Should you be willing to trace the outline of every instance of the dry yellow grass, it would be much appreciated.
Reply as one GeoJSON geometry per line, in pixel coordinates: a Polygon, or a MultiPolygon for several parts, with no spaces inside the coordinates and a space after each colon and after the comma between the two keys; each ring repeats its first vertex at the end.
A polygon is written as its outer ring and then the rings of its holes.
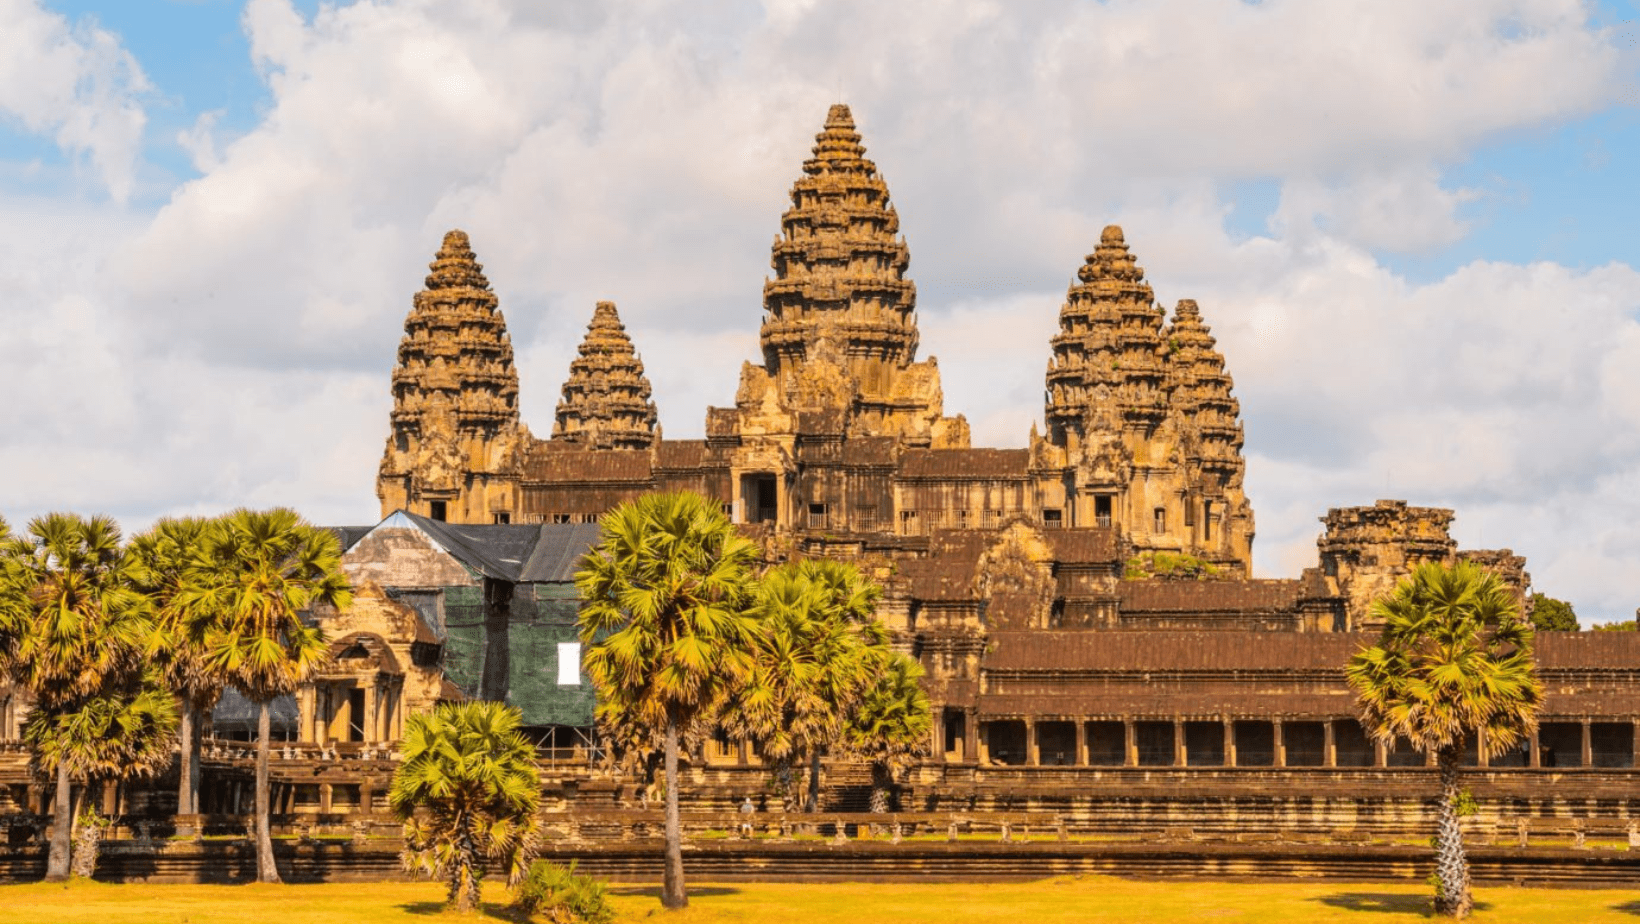
{"type": "MultiPolygon", "coordinates": [[[[1200,881],[1136,882],[1099,876],[1004,884],[697,884],[691,887],[691,908],[676,914],[663,913],[652,889],[615,886],[615,900],[623,921],[663,920],[671,924],[718,924],[722,922],[800,922],[818,924],[963,924],[1004,921],[1037,924],[1065,922],[1295,922],[1356,921],[1377,924],[1428,920],[1428,888],[1411,883],[1357,884],[1310,882],[1244,884],[1200,881]]],[[[462,920],[442,911],[443,887],[429,882],[276,886],[115,885],[79,882],[68,886],[35,884],[0,887],[0,924],[54,922],[65,924],[374,924],[462,920]]],[[[1477,922],[1640,922],[1640,891],[1601,891],[1496,888],[1478,890],[1477,922]]],[[[506,894],[498,883],[487,887],[487,916],[499,914],[506,894]]]]}

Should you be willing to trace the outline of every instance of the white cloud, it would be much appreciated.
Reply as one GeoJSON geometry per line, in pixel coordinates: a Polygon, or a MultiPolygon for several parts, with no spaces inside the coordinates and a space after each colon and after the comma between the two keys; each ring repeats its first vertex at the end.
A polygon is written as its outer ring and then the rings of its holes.
{"type": "Polygon", "coordinates": [[[43,8],[37,0],[0,0],[0,77],[0,116],[9,116],[29,132],[49,135],[67,154],[89,157],[113,200],[123,203],[130,193],[146,118],[139,99],[149,85],[135,59],[123,47],[118,36],[86,20],[72,26],[65,17],[43,8]]]}
{"type": "MultiPolygon", "coordinates": [[[[0,426],[39,434],[0,453],[14,483],[0,509],[119,507],[131,516],[277,500],[334,523],[373,517],[372,479],[386,427],[387,379],[404,314],[445,229],[466,228],[500,296],[518,347],[526,422],[545,435],[562,378],[596,299],[616,300],[649,370],[668,436],[699,435],[706,405],[730,403],[742,360],[756,359],[761,284],[787,193],[830,101],[847,99],[896,198],[919,286],[924,353],[940,356],[949,411],[968,414],[980,444],[1020,445],[1041,408],[1042,367],[1064,289],[1105,223],[1121,222],[1165,304],[1195,296],[1228,355],[1247,417],[1250,490],[1260,519],[1259,567],[1283,575],[1308,562],[1324,509],[1389,496],[1458,507],[1460,537],[1528,552],[1540,585],[1598,611],[1628,612],[1640,591],[1616,564],[1638,544],[1635,513],[1639,281],[1631,268],[1477,263],[1427,285],[1395,277],[1375,254],[1438,251],[1466,233],[1457,209],[1473,191],[1451,187],[1441,171],[1487,140],[1594,112],[1627,92],[1625,61],[1573,0],[1317,3],[1231,0],[701,4],[404,0],[322,6],[308,21],[286,0],[251,0],[242,17],[270,97],[260,123],[232,140],[217,139],[208,113],[183,135],[201,173],[139,227],[112,221],[90,250],[61,234],[0,258],[0,274],[39,274],[32,319],[0,338],[8,364],[29,382],[48,379],[59,363],[81,374],[86,393],[29,392],[38,408],[0,408],[0,426]],[[1225,190],[1250,177],[1278,181],[1282,200],[1265,236],[1233,239],[1225,190]],[[97,394],[108,400],[77,437],[67,410],[97,394]]],[[[86,100],[58,93],[22,117],[56,132],[86,100]]],[[[56,19],[32,44],[74,42],[124,60],[56,19]]],[[[85,97],[117,115],[131,93],[85,97]]]]}

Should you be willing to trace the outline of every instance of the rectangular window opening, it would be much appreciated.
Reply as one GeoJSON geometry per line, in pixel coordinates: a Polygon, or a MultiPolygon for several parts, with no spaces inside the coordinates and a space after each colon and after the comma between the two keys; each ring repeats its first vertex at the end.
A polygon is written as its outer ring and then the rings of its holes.
{"type": "Polygon", "coordinates": [[[561,686],[579,686],[581,682],[580,670],[581,666],[581,642],[559,642],[557,646],[557,683],[561,686]]]}
{"type": "Polygon", "coordinates": [[[445,521],[447,518],[447,509],[446,502],[442,500],[430,501],[429,510],[429,518],[436,521],[445,521]]]}

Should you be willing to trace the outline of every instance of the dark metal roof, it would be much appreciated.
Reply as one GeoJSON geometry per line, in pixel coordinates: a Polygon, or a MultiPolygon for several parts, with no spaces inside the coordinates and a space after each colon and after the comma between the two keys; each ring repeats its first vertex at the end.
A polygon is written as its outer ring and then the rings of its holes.
{"type": "Polygon", "coordinates": [[[520,576],[522,582],[571,582],[582,558],[597,542],[602,528],[596,523],[577,524],[541,524],[538,541],[520,576]]]}
{"type": "Polygon", "coordinates": [[[571,582],[580,559],[597,541],[601,529],[597,523],[569,524],[453,524],[399,511],[378,525],[412,526],[423,532],[458,561],[485,577],[516,583],[525,582],[571,582]]]}

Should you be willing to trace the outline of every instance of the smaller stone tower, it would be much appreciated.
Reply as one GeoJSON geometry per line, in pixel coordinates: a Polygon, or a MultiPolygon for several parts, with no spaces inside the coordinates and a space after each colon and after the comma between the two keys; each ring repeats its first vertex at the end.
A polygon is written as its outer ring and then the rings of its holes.
{"type": "Polygon", "coordinates": [[[377,490],[383,517],[398,509],[459,523],[509,522],[515,504],[522,444],[529,440],[517,414],[518,382],[506,323],[464,231],[448,232],[425,280],[425,289],[414,296],[392,379],[392,426],[379,471],[377,490]]]}
{"type": "Polygon", "coordinates": [[[1243,490],[1245,466],[1242,450],[1244,441],[1239,402],[1232,394],[1233,380],[1195,301],[1188,299],[1177,302],[1172,321],[1164,334],[1169,378],[1167,393],[1169,418],[1176,434],[1179,460],[1183,466],[1183,525],[1188,527],[1190,548],[1207,559],[1248,561],[1254,532],[1253,515],[1243,490]]]}
{"type": "Polygon", "coordinates": [[[1372,506],[1332,508],[1322,520],[1326,532],[1318,539],[1321,567],[1325,576],[1336,581],[1338,592],[1346,598],[1347,627],[1353,630],[1378,627],[1369,615],[1372,602],[1392,591],[1398,582],[1423,562],[1452,562],[1457,550],[1449,531],[1454,514],[1450,508],[1410,507],[1404,500],[1379,500],[1372,506]]]}
{"type": "Polygon", "coordinates": [[[577,357],[572,362],[557,408],[552,440],[573,443],[586,449],[650,449],[655,443],[657,414],[644,368],[612,302],[598,302],[577,357]]]}

